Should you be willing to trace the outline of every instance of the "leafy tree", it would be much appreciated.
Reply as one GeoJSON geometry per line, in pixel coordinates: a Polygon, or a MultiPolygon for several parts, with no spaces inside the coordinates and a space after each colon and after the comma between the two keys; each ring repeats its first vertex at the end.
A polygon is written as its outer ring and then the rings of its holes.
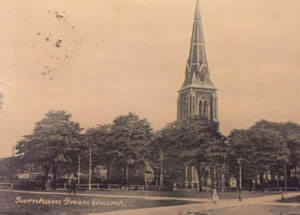
{"type": "MultiPolygon", "coordinates": [[[[97,165],[101,164],[106,166],[108,171],[108,183],[109,181],[110,171],[110,167],[114,160],[117,153],[112,146],[112,139],[111,126],[112,125],[109,124],[105,125],[99,125],[96,127],[87,129],[87,130],[84,136],[85,136],[85,149],[86,153],[84,154],[89,154],[89,146],[93,147],[92,148],[92,166],[93,174],[91,175],[94,175],[94,169],[97,165]]],[[[86,155],[85,163],[88,164],[88,160],[89,160],[87,156],[86,155]]]]}
{"type": "Polygon", "coordinates": [[[123,165],[124,169],[124,182],[127,186],[128,182],[128,176],[129,166],[134,164],[136,162],[142,163],[146,160],[146,156],[148,152],[147,147],[150,143],[153,136],[151,125],[149,123],[146,119],[140,119],[136,114],[130,113],[127,115],[123,115],[118,117],[114,120],[111,129],[112,137],[112,146],[111,150],[113,151],[115,159],[115,164],[123,165]]]}
{"type": "Polygon", "coordinates": [[[78,163],[80,158],[79,158],[83,153],[84,148],[83,143],[83,136],[82,134],[78,136],[77,137],[77,138],[69,144],[69,146],[64,150],[62,159],[59,159],[58,163],[57,161],[57,166],[60,167],[56,170],[58,171],[57,174],[59,174],[61,176],[68,175],[68,179],[69,177],[70,179],[71,175],[77,175],[78,169],[78,163]]]}
{"type": "Polygon", "coordinates": [[[54,190],[56,187],[56,181],[57,171],[61,163],[66,161],[65,159],[67,155],[74,152],[74,150],[80,142],[80,133],[81,129],[79,123],[71,121],[71,115],[63,111],[49,111],[43,119],[36,123],[33,132],[33,134],[25,136],[17,145],[18,154],[23,158],[25,162],[30,162],[35,163],[43,167],[45,175],[45,183],[48,179],[49,171],[52,169],[54,185],[54,190]]]}
{"type": "Polygon", "coordinates": [[[7,179],[10,177],[11,171],[11,166],[12,158],[10,157],[6,157],[8,158],[1,158],[0,161],[0,180],[7,179]]]}
{"type": "MultiPolygon", "coordinates": [[[[147,159],[156,172],[156,176],[157,184],[165,181],[165,171],[167,167],[173,170],[170,173],[170,178],[176,178],[181,177],[183,171],[184,165],[178,167],[178,160],[173,156],[179,152],[174,148],[176,139],[172,139],[176,134],[176,126],[178,125],[174,122],[169,124],[164,128],[154,134],[154,137],[151,143],[148,147],[149,152],[147,155],[147,159]]],[[[161,184],[160,187],[162,188],[164,184],[161,184]]]]}
{"type": "Polygon", "coordinates": [[[249,139],[250,135],[248,130],[240,129],[241,130],[234,129],[230,134],[228,137],[227,146],[228,144],[227,166],[230,175],[236,177],[234,178],[239,178],[239,168],[238,159],[241,158],[243,159],[242,163],[243,175],[243,183],[248,183],[248,186],[252,185],[252,180],[256,178],[257,172],[253,157],[254,157],[255,151],[256,149],[249,139]]]}
{"type": "Polygon", "coordinates": [[[180,137],[178,142],[179,144],[179,149],[183,152],[180,153],[180,157],[185,160],[191,162],[191,164],[196,166],[198,175],[200,190],[202,187],[202,182],[201,178],[206,175],[204,174],[208,168],[212,168],[211,175],[214,183],[218,182],[215,177],[216,171],[218,166],[224,164],[225,154],[226,149],[224,143],[224,138],[219,131],[219,126],[217,122],[209,121],[211,120],[204,119],[199,116],[195,116],[179,122],[179,131],[180,137]]]}
{"type": "Polygon", "coordinates": [[[224,138],[219,131],[218,123],[205,119],[199,116],[195,116],[182,120],[173,122],[159,132],[152,146],[153,149],[162,149],[165,155],[164,159],[165,165],[180,164],[176,166],[183,168],[185,164],[189,164],[196,166],[199,180],[200,190],[202,187],[202,182],[201,178],[205,175],[206,170],[210,167],[216,167],[221,164],[224,164],[225,153],[226,147],[224,143],[224,138]]]}
{"type": "Polygon", "coordinates": [[[291,177],[291,172],[293,169],[296,173],[300,173],[299,169],[300,165],[300,125],[297,124],[292,122],[287,122],[285,123],[278,123],[278,125],[276,128],[280,133],[283,138],[285,139],[288,152],[289,155],[281,160],[281,162],[278,162],[276,169],[281,169],[282,171],[284,164],[283,160],[287,160],[287,180],[289,185],[291,186],[295,186],[296,184],[300,187],[300,178],[298,175],[298,181],[293,183],[292,184],[291,177]]]}
{"type": "Polygon", "coordinates": [[[250,181],[255,180],[257,175],[259,175],[261,187],[263,188],[263,185],[269,181],[265,181],[265,175],[273,172],[278,176],[280,172],[280,166],[277,164],[288,159],[289,153],[286,140],[280,131],[281,124],[277,123],[270,122],[263,120],[258,122],[253,126],[246,130],[233,130],[229,136],[229,154],[228,158],[231,167],[231,171],[234,168],[237,176],[238,165],[236,161],[239,157],[243,158],[243,173],[244,177],[250,181]]]}

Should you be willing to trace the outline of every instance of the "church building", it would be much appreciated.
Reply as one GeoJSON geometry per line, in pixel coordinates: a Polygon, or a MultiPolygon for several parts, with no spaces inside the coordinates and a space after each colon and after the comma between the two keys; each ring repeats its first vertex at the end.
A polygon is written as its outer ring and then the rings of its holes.
{"type": "Polygon", "coordinates": [[[195,115],[200,115],[211,120],[216,121],[218,120],[218,107],[216,89],[210,77],[207,59],[206,56],[204,39],[203,30],[201,19],[199,0],[197,0],[197,3],[195,12],[193,28],[189,55],[186,66],[185,73],[185,79],[183,84],[179,91],[177,110],[177,120],[182,120],[188,117],[195,115]]]}
{"type": "MultiPolygon", "coordinates": [[[[189,55],[186,65],[184,82],[179,91],[177,106],[177,120],[183,120],[192,116],[199,115],[213,121],[218,121],[218,107],[217,90],[210,77],[209,69],[206,54],[204,37],[201,17],[199,0],[197,0],[195,12],[190,48],[189,55]]],[[[196,185],[198,188],[198,180],[197,169],[193,166],[190,165],[185,167],[185,180],[184,184],[185,188],[195,189],[196,185]]],[[[206,182],[208,186],[210,182],[206,182]]]]}

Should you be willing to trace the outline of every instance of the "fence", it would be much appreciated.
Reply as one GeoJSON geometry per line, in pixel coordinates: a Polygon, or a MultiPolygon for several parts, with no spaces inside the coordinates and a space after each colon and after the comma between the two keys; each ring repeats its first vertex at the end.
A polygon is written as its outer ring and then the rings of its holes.
{"type": "MultiPolygon", "coordinates": [[[[145,190],[145,186],[143,185],[129,185],[125,187],[124,185],[118,184],[109,184],[97,183],[93,183],[95,184],[91,184],[91,189],[94,190],[106,189],[113,190],[123,190],[127,189],[132,190],[145,190]]],[[[77,189],[82,189],[84,190],[89,189],[89,184],[77,184],[77,189]]],[[[64,183],[63,186],[64,189],[67,189],[67,183],[64,183]]]]}
{"type": "Polygon", "coordinates": [[[0,188],[3,189],[9,189],[13,188],[13,184],[9,183],[0,183],[0,188]]]}
{"type": "MultiPolygon", "coordinates": [[[[285,192],[285,187],[266,187],[261,189],[261,188],[246,187],[242,187],[242,191],[255,192],[259,191],[270,192],[285,192]]],[[[287,192],[298,192],[300,191],[300,187],[287,187],[287,192]]],[[[236,187],[228,188],[230,187],[223,189],[228,192],[236,191],[239,189],[236,187]]]]}

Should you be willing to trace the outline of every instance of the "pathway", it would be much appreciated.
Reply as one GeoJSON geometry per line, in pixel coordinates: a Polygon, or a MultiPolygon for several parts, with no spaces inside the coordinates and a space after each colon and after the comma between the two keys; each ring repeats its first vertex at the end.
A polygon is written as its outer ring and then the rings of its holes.
{"type": "MultiPolygon", "coordinates": [[[[251,198],[245,200],[241,202],[237,200],[220,200],[218,204],[214,204],[210,201],[206,201],[205,203],[173,206],[163,207],[144,209],[139,209],[119,211],[110,212],[102,213],[92,213],[88,215],[129,215],[127,214],[134,215],[154,215],[152,214],[161,215],[174,215],[197,214],[197,212],[218,209],[245,206],[255,204],[281,205],[290,206],[300,206],[300,203],[281,203],[276,201],[281,199],[281,195],[270,195],[272,196],[267,196],[251,198]]],[[[299,193],[286,193],[285,198],[293,197],[299,195],[299,193]]]]}

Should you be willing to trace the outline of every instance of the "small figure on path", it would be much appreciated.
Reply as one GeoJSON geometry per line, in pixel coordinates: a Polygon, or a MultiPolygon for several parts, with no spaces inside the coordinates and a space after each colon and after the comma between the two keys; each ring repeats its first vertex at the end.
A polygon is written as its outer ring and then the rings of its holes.
{"type": "Polygon", "coordinates": [[[217,204],[219,200],[218,194],[217,193],[217,189],[215,185],[212,190],[212,200],[213,204],[217,204]]]}
{"type": "Polygon", "coordinates": [[[175,182],[173,186],[173,191],[177,191],[177,184],[175,182]]]}
{"type": "Polygon", "coordinates": [[[66,186],[67,190],[67,192],[68,194],[71,188],[71,180],[70,178],[67,182],[66,186]]]}
{"type": "Polygon", "coordinates": [[[70,187],[68,193],[72,193],[72,190],[75,196],[76,194],[76,183],[74,179],[71,179],[71,184],[69,185],[70,187]]]}

